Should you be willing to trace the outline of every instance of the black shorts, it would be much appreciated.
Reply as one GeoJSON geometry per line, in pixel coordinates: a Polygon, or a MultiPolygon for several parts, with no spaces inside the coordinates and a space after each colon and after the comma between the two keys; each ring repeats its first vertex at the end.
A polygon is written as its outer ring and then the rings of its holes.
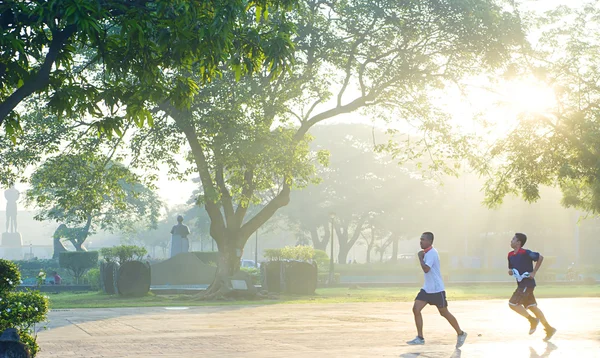
{"type": "Polygon", "coordinates": [[[534,291],[535,287],[518,287],[514,292],[512,296],[509,301],[509,304],[513,306],[521,305],[527,308],[537,306],[537,303],[534,295],[534,291]]]}
{"type": "Polygon", "coordinates": [[[431,305],[435,305],[439,308],[443,308],[448,306],[448,304],[445,291],[434,293],[427,293],[422,288],[414,300],[424,301],[431,305]]]}

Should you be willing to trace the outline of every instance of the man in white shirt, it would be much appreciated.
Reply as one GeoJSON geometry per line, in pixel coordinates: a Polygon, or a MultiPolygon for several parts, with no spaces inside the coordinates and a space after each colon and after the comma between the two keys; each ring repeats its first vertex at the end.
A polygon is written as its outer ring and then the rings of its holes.
{"type": "Polygon", "coordinates": [[[425,276],[424,285],[415,299],[413,309],[418,337],[406,343],[410,345],[421,345],[425,343],[423,332],[423,321],[421,313],[422,309],[428,304],[434,305],[438,308],[440,315],[447,319],[457,333],[457,339],[456,348],[460,348],[464,343],[468,334],[462,331],[455,317],[449,311],[447,307],[448,303],[446,299],[445,289],[440,269],[440,263],[438,251],[433,247],[434,234],[430,232],[424,232],[421,236],[420,241],[420,245],[422,249],[418,254],[419,261],[425,276]]]}

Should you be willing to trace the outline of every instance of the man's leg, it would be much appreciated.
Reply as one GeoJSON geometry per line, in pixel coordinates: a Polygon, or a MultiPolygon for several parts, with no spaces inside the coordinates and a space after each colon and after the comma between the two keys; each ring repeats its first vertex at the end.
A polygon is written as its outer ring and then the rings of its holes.
{"type": "Polygon", "coordinates": [[[423,308],[427,305],[426,301],[419,300],[415,300],[414,302],[413,309],[413,313],[414,315],[417,332],[418,337],[422,339],[424,338],[423,333],[423,321],[421,312],[423,308]]]}
{"type": "Polygon", "coordinates": [[[458,336],[464,332],[461,329],[457,320],[450,312],[447,307],[438,307],[439,312],[441,316],[445,318],[451,325],[455,330],[458,336]]]}
{"type": "Polygon", "coordinates": [[[519,314],[528,319],[530,323],[530,328],[529,333],[530,335],[535,332],[540,320],[531,316],[527,311],[523,305],[530,307],[535,305],[535,299],[533,295],[533,287],[527,287],[525,288],[517,288],[510,300],[509,303],[510,308],[519,314]]]}
{"type": "Polygon", "coordinates": [[[551,328],[552,328],[547,321],[542,311],[536,306],[531,306],[527,308],[533,313],[534,313],[535,317],[537,317],[546,329],[547,330],[551,328]]]}
{"type": "Polygon", "coordinates": [[[530,321],[535,318],[532,317],[523,306],[519,304],[514,304],[509,302],[509,306],[512,310],[516,312],[522,316],[526,318],[530,321]]]}

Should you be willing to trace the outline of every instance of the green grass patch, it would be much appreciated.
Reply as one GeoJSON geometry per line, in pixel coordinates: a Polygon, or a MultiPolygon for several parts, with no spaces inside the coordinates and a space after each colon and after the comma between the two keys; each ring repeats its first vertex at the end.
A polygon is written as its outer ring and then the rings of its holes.
{"type": "MultiPolygon", "coordinates": [[[[51,309],[84,308],[150,307],[204,306],[227,305],[246,305],[320,303],[393,302],[408,302],[413,301],[420,287],[361,288],[352,289],[346,288],[320,288],[313,296],[279,295],[278,299],[246,301],[227,301],[207,302],[194,300],[187,296],[166,296],[150,294],[140,298],[126,298],[94,292],[76,293],[62,293],[49,295],[51,309]]],[[[447,296],[450,301],[464,300],[509,299],[516,285],[506,285],[456,286],[447,287],[447,296]]],[[[600,297],[600,285],[539,285],[535,292],[537,298],[588,297],[600,297]]]]}

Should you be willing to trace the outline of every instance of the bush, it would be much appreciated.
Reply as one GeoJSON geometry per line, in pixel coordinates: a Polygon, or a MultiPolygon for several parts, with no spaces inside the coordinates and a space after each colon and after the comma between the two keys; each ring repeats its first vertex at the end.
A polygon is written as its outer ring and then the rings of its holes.
{"type": "Polygon", "coordinates": [[[251,278],[254,285],[260,284],[261,280],[260,269],[256,268],[248,267],[243,267],[239,269],[249,274],[251,278]]]}
{"type": "Polygon", "coordinates": [[[0,259],[0,333],[9,328],[14,328],[18,329],[21,340],[29,349],[32,357],[36,355],[39,350],[35,336],[32,336],[35,324],[46,320],[46,315],[48,311],[48,302],[47,298],[36,291],[14,292],[14,288],[20,281],[20,275],[17,265],[7,260],[0,259]]]}
{"type": "Polygon", "coordinates": [[[126,262],[137,260],[142,260],[147,253],[147,249],[146,248],[133,245],[122,245],[118,246],[100,249],[100,253],[107,262],[117,262],[122,265],[126,262]]]}
{"type": "Polygon", "coordinates": [[[72,274],[75,279],[77,284],[79,284],[79,280],[89,269],[94,268],[98,266],[98,251],[91,251],[87,252],[83,251],[81,252],[61,252],[59,255],[59,263],[60,267],[70,270],[72,274]]]}
{"type": "Polygon", "coordinates": [[[317,264],[319,271],[322,271],[327,269],[330,262],[330,259],[326,252],[322,250],[314,250],[314,255],[312,259],[317,264]]]}
{"type": "Polygon", "coordinates": [[[315,249],[310,246],[297,246],[293,247],[287,246],[280,249],[266,249],[264,252],[264,257],[271,261],[293,260],[302,261],[311,261],[315,256],[315,249]]]}
{"type": "Polygon", "coordinates": [[[92,288],[92,289],[97,291],[100,290],[100,269],[98,268],[91,268],[87,273],[85,277],[86,280],[92,288]]]}
{"type": "Polygon", "coordinates": [[[5,293],[13,290],[20,284],[21,278],[19,270],[16,264],[8,260],[0,259],[0,298],[4,296],[5,293]]]}
{"type": "Polygon", "coordinates": [[[17,265],[21,273],[21,280],[26,281],[30,278],[37,279],[40,271],[43,271],[49,275],[55,271],[61,276],[62,280],[62,284],[66,284],[70,283],[74,281],[72,276],[70,272],[65,269],[60,267],[58,260],[32,260],[28,261],[22,260],[24,261],[14,261],[17,265]]]}

